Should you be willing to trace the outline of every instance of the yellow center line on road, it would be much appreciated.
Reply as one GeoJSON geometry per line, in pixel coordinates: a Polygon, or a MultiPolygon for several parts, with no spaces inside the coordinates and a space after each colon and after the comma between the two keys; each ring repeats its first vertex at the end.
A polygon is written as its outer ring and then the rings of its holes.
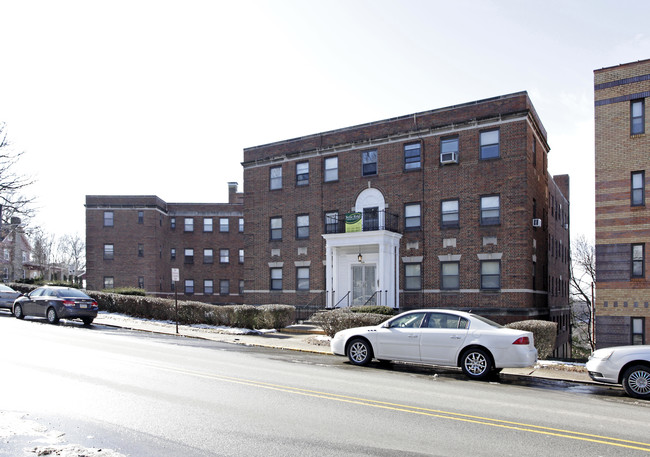
{"type": "Polygon", "coordinates": [[[282,385],[229,376],[183,369],[144,362],[137,362],[141,365],[147,365],[153,368],[202,378],[218,380],[226,382],[306,396],[376,408],[457,421],[546,435],[643,451],[650,452],[650,443],[640,442],[561,429],[503,420],[446,411],[374,400],[282,385]]]}

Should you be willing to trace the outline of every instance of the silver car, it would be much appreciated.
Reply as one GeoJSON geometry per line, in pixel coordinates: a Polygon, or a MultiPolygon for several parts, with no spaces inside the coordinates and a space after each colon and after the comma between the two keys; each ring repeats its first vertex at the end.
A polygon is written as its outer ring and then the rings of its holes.
{"type": "Polygon", "coordinates": [[[10,287],[0,283],[0,308],[8,309],[11,310],[15,299],[21,295],[21,293],[14,290],[10,287]]]}
{"type": "Polygon", "coordinates": [[[586,365],[590,377],[596,381],[613,384],[622,384],[627,394],[631,397],[650,400],[650,345],[635,345],[633,346],[624,346],[599,349],[593,352],[586,365]]]}

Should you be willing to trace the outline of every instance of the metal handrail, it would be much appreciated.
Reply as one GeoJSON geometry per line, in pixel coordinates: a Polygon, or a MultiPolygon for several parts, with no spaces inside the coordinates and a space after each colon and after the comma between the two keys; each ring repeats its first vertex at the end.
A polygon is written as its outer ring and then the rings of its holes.
{"type": "Polygon", "coordinates": [[[374,291],[376,292],[372,295],[370,297],[362,306],[366,306],[380,291],[374,291]]]}
{"type": "Polygon", "coordinates": [[[349,296],[351,292],[349,290],[346,295],[341,298],[336,304],[334,307],[334,308],[338,308],[340,303],[345,299],[348,298],[348,307],[349,305],[349,296]]]}

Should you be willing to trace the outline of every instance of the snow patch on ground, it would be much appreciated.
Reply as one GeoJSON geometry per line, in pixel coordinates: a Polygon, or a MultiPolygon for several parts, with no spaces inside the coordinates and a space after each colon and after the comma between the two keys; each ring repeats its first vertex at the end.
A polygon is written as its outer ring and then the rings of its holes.
{"type": "Polygon", "coordinates": [[[64,444],[65,433],[56,430],[52,430],[36,421],[28,418],[28,415],[15,412],[0,411],[0,446],[5,447],[12,445],[16,448],[16,443],[24,443],[22,456],[91,457],[95,456],[110,457],[126,457],[125,455],[109,449],[89,448],[74,444],[64,444]]]}

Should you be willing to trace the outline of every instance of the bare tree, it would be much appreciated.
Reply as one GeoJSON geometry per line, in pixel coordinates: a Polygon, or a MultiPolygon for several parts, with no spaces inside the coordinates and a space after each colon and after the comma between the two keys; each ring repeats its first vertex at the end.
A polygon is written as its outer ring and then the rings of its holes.
{"type": "MultiPolygon", "coordinates": [[[[574,325],[573,329],[575,342],[579,346],[583,346],[583,352],[589,352],[595,350],[595,343],[593,331],[594,315],[593,300],[593,286],[595,282],[595,248],[594,244],[581,235],[572,244],[570,270],[571,302],[574,325]]],[[[573,347],[580,352],[580,347],[573,347]]]]}
{"type": "Polygon", "coordinates": [[[9,222],[13,216],[18,215],[25,217],[31,217],[34,211],[31,206],[35,198],[23,195],[23,191],[33,182],[29,177],[19,174],[15,171],[16,165],[24,152],[14,152],[7,138],[6,124],[0,122],[0,205],[2,205],[2,222],[9,222]]]}
{"type": "Polygon", "coordinates": [[[60,262],[68,266],[72,276],[78,276],[79,273],[85,269],[85,240],[78,234],[65,234],[58,241],[57,250],[59,254],[60,262]]]}
{"type": "Polygon", "coordinates": [[[48,234],[39,227],[29,229],[29,234],[32,244],[32,261],[37,264],[41,272],[41,276],[46,277],[46,273],[52,260],[52,250],[54,243],[54,235],[48,234]]]}

